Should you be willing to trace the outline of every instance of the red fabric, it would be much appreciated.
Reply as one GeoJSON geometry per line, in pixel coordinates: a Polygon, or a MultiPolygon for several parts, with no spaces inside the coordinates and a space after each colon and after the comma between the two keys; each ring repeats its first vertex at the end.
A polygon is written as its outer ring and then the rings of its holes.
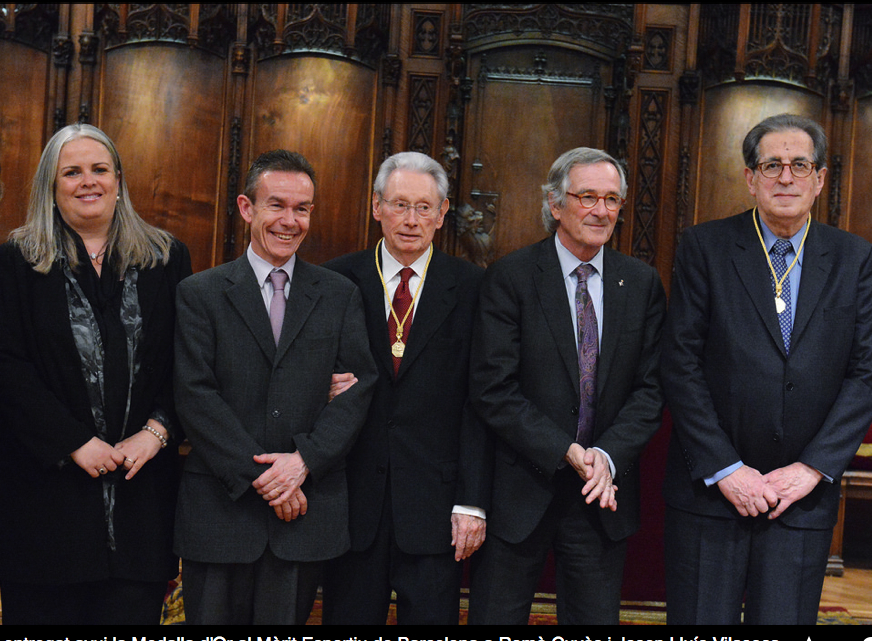
{"type": "MultiPolygon", "coordinates": [[[[859,452],[854,458],[849,466],[849,469],[858,470],[872,471],[872,455],[862,455],[859,452]]],[[[871,426],[865,437],[863,443],[867,445],[872,444],[872,426],[871,426]]],[[[861,448],[861,451],[865,454],[865,448],[861,448]]]]}

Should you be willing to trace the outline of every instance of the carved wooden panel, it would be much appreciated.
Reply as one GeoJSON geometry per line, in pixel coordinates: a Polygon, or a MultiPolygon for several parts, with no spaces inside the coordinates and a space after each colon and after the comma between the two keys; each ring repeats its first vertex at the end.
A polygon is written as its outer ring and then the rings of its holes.
{"type": "Polygon", "coordinates": [[[373,134],[375,111],[376,73],[362,65],[319,57],[266,59],[258,64],[252,99],[250,158],[269,150],[281,147],[300,152],[311,162],[317,174],[316,203],[309,233],[300,250],[300,256],[311,262],[318,263],[359,248],[370,220],[370,180],[373,158],[373,134]]]}
{"type": "Polygon", "coordinates": [[[2,87],[2,97],[0,109],[0,240],[4,240],[10,231],[24,222],[32,178],[37,166],[45,140],[44,135],[45,122],[42,109],[33,107],[45,104],[47,100],[46,90],[49,67],[49,55],[45,52],[10,40],[0,39],[0,83],[2,87]]]}
{"type": "Polygon", "coordinates": [[[579,146],[604,147],[607,117],[604,108],[602,72],[599,62],[582,54],[527,49],[495,52],[473,58],[470,71],[477,79],[467,113],[467,133],[461,160],[461,191],[456,205],[458,239],[461,254],[480,264],[486,264],[514,250],[539,240],[547,235],[541,223],[542,185],[554,160],[566,150],[579,146]]]}
{"type": "Polygon", "coordinates": [[[219,182],[219,168],[222,164],[222,150],[224,79],[222,60],[202,51],[170,44],[120,48],[107,52],[101,83],[100,127],[114,140],[121,156],[134,205],[146,220],[176,235],[189,246],[195,271],[213,265],[216,229],[219,182]]]}

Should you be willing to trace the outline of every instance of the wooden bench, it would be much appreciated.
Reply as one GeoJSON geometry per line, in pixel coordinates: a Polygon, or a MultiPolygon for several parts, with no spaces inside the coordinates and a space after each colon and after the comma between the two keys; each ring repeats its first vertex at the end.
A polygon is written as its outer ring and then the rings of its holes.
{"type": "Polygon", "coordinates": [[[844,573],[844,563],[842,557],[846,502],[848,498],[853,499],[872,500],[872,471],[858,470],[849,470],[842,476],[840,499],[837,524],[834,529],[827,569],[827,575],[842,576],[844,573]]]}

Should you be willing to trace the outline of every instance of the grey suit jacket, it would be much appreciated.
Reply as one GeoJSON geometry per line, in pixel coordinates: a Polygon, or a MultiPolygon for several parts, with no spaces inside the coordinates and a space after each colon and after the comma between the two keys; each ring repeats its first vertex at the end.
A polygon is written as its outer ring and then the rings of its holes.
{"type": "MultiPolygon", "coordinates": [[[[569,303],[553,237],[512,253],[489,267],[482,286],[479,315],[473,341],[470,396],[479,414],[497,436],[492,503],[487,530],[510,542],[522,542],[539,523],[557,489],[554,477],[576,435],[579,403],[578,355],[569,303]]],[[[640,261],[606,248],[604,258],[602,339],[597,374],[597,406],[593,445],[609,453],[616,467],[618,511],[600,510],[602,525],[611,540],[621,540],[640,527],[638,457],[661,423],[663,403],[658,375],[660,334],[666,310],[665,293],[657,271],[640,261]]]]}
{"type": "MultiPolygon", "coordinates": [[[[664,337],[662,370],[665,394],[674,420],[664,491],[667,504],[686,511],[718,517],[742,518],[714,485],[707,488],[702,480],[740,460],[763,473],[800,461],[837,480],[846,468],[872,422],[872,245],[857,236],[813,221],[806,242],[790,352],[786,354],[776,314],[768,264],[749,212],[692,227],[684,235],[677,254],[670,309],[664,337]]],[[[816,529],[832,527],[837,515],[839,483],[821,482],[813,492],[787,509],[780,518],[788,525],[816,529]]]]}
{"type": "Polygon", "coordinates": [[[178,289],[175,384],[177,409],[192,448],[185,464],[176,519],[175,550],[181,557],[203,562],[251,563],[262,555],[267,545],[278,558],[294,561],[316,561],[336,557],[349,548],[347,493],[344,460],[365,418],[377,372],[369,351],[360,293],[350,281],[332,272],[297,259],[278,348],[274,342],[265,305],[246,255],[235,261],[195,275],[182,282],[178,289]],[[308,500],[308,513],[289,523],[282,521],[250,484],[269,467],[252,461],[255,454],[299,451],[310,471],[302,489],[308,500]],[[328,392],[333,371],[354,371],[360,382],[328,404],[328,392]]]}

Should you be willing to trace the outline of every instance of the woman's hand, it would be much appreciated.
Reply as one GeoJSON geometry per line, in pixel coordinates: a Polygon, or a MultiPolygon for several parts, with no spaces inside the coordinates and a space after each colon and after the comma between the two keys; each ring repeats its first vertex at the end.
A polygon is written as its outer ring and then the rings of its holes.
{"type": "MultiPolygon", "coordinates": [[[[123,459],[122,464],[128,470],[124,480],[131,480],[143,466],[155,456],[161,448],[162,442],[153,434],[146,430],[141,430],[115,445],[115,450],[121,453],[123,459]]],[[[159,423],[150,418],[147,424],[167,439],[167,430],[159,423]]]]}
{"type": "Polygon", "coordinates": [[[95,436],[90,439],[86,444],[74,451],[71,455],[72,460],[81,468],[93,478],[97,478],[107,473],[115,470],[125,462],[124,454],[95,436]]]}

